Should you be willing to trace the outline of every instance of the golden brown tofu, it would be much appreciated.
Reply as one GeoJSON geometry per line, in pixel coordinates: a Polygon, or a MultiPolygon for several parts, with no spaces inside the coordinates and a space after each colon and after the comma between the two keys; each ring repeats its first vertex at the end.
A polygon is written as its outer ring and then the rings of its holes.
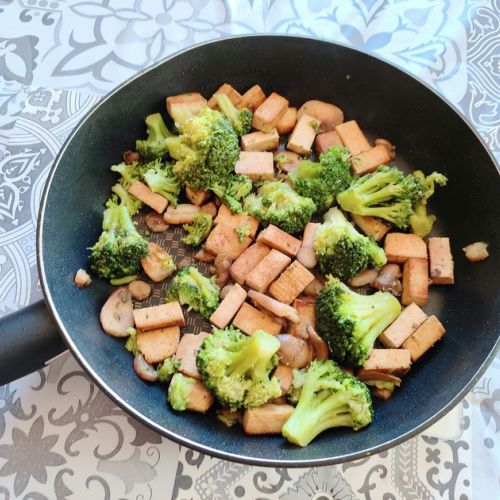
{"type": "Polygon", "coordinates": [[[290,263],[291,259],[285,254],[274,249],[272,249],[257,265],[253,270],[246,275],[245,282],[248,286],[262,293],[264,293],[268,287],[281,273],[290,263]]]}
{"type": "Polygon", "coordinates": [[[317,131],[319,130],[320,122],[315,118],[305,113],[298,121],[288,141],[287,148],[288,149],[300,155],[305,155],[309,154],[315,139],[317,131]]]}
{"type": "Polygon", "coordinates": [[[205,204],[200,207],[200,211],[208,214],[215,218],[217,214],[218,208],[214,201],[210,201],[210,202],[205,204]]]}
{"type": "Polygon", "coordinates": [[[415,331],[427,318],[426,313],[416,304],[412,303],[406,307],[394,322],[386,328],[382,334],[378,338],[386,347],[393,348],[399,348],[415,331]]]}
{"type": "Polygon", "coordinates": [[[165,304],[138,309],[133,309],[133,316],[136,329],[144,331],[151,330],[171,326],[184,326],[185,322],[182,310],[179,302],[171,302],[165,304]]]}
{"type": "Polygon", "coordinates": [[[384,145],[379,145],[356,155],[351,158],[351,164],[354,173],[361,176],[367,173],[372,172],[378,168],[378,166],[387,164],[391,158],[388,150],[384,145]]]}
{"type": "Polygon", "coordinates": [[[252,112],[266,100],[266,97],[262,89],[259,85],[255,85],[252,87],[243,94],[238,104],[236,105],[237,109],[241,109],[246,108],[250,109],[252,112]]]}
{"type": "Polygon", "coordinates": [[[314,144],[316,150],[318,154],[320,153],[324,153],[332,147],[337,146],[343,146],[342,142],[339,135],[336,130],[330,130],[330,131],[318,134],[315,139],[314,144]]]}
{"type": "Polygon", "coordinates": [[[187,116],[196,114],[204,108],[206,107],[207,103],[206,99],[200,94],[196,92],[188,93],[166,97],[166,105],[168,114],[175,120],[175,116],[179,116],[179,114],[184,114],[187,116]],[[185,113],[181,113],[181,110],[185,110],[185,113]]]}
{"type": "Polygon", "coordinates": [[[296,255],[301,246],[301,241],[298,239],[290,235],[276,226],[270,225],[261,231],[257,239],[257,241],[267,245],[291,257],[296,255]]]}
{"type": "Polygon", "coordinates": [[[428,240],[430,275],[433,284],[449,285],[454,283],[454,264],[451,252],[449,238],[445,237],[430,237],[428,240]]]}
{"type": "Polygon", "coordinates": [[[235,260],[230,269],[230,276],[235,282],[241,285],[245,282],[245,278],[250,271],[257,266],[257,265],[272,249],[258,241],[247,249],[235,260]]]}
{"type": "Polygon", "coordinates": [[[371,147],[368,141],[355,120],[345,122],[336,126],[335,130],[336,130],[344,146],[348,148],[352,156],[354,156],[370,149],[371,147]]]}
{"type": "Polygon", "coordinates": [[[296,259],[288,268],[284,270],[277,280],[272,283],[269,288],[269,294],[277,300],[286,304],[289,304],[314,280],[315,276],[298,261],[296,259]]]}
{"type": "Polygon", "coordinates": [[[315,302],[302,300],[303,299],[295,299],[293,306],[296,310],[300,319],[300,323],[289,323],[289,327],[288,331],[290,334],[303,339],[307,339],[308,335],[306,328],[309,324],[315,329],[316,321],[316,315],[315,302]]]}
{"type": "Polygon", "coordinates": [[[164,221],[169,224],[179,224],[192,223],[199,212],[200,214],[201,208],[191,204],[178,204],[177,207],[169,206],[163,216],[164,221]]]}
{"type": "Polygon", "coordinates": [[[278,170],[287,173],[295,170],[297,167],[301,158],[298,154],[290,151],[280,151],[274,153],[274,161],[278,170]]]}
{"type": "Polygon", "coordinates": [[[243,428],[246,434],[254,435],[271,434],[281,434],[282,428],[294,410],[294,407],[290,405],[278,405],[269,403],[259,407],[246,409],[243,414],[242,423],[243,428]]]}
{"type": "Polygon", "coordinates": [[[244,302],[247,296],[247,292],[237,283],[231,287],[229,292],[221,302],[210,318],[210,322],[219,328],[225,328],[231,321],[244,302]]]}
{"type": "Polygon", "coordinates": [[[240,101],[242,97],[240,93],[229,84],[225,83],[219,87],[208,101],[207,105],[213,109],[218,109],[217,103],[214,97],[217,94],[226,94],[234,106],[237,106],[240,101]]]}
{"type": "Polygon", "coordinates": [[[289,103],[287,99],[273,92],[262,104],[260,104],[254,112],[252,126],[256,129],[265,132],[269,132],[274,129],[287,110],[289,103]]]}
{"type": "Polygon", "coordinates": [[[180,361],[180,365],[178,371],[186,375],[197,379],[201,378],[196,365],[196,355],[203,341],[209,334],[205,332],[201,332],[196,335],[194,334],[184,333],[181,338],[176,350],[175,357],[180,361]]]}
{"type": "MultiPolygon", "coordinates": [[[[182,383],[184,384],[186,395],[185,411],[187,410],[204,413],[211,407],[214,401],[214,398],[212,394],[199,380],[186,376],[181,373],[175,373],[169,387],[169,393],[172,387],[174,387],[179,382],[179,379],[183,379],[182,383]]],[[[174,408],[178,410],[182,410],[185,408],[174,408]]]]}
{"type": "Polygon", "coordinates": [[[412,258],[427,259],[427,248],[423,239],[418,236],[411,234],[393,232],[386,235],[384,245],[384,249],[388,262],[399,263],[404,263],[407,259],[412,258]]]}
{"type": "Polygon", "coordinates": [[[291,132],[295,126],[297,119],[297,108],[293,107],[289,107],[283,116],[278,123],[276,127],[278,134],[281,135],[287,134],[291,132]]]}
{"type": "Polygon", "coordinates": [[[282,395],[286,394],[292,383],[293,377],[293,368],[290,367],[283,364],[279,364],[274,371],[273,376],[279,380],[282,391],[282,395]]]}
{"type": "Polygon", "coordinates": [[[428,300],[428,285],[429,281],[428,270],[428,264],[427,259],[413,258],[409,258],[405,263],[403,269],[403,278],[402,282],[403,288],[401,299],[402,305],[409,305],[414,302],[416,305],[423,306],[428,300]]]}
{"type": "Polygon", "coordinates": [[[137,331],[137,347],[148,363],[159,363],[175,354],[180,338],[180,328],[177,326],[173,326],[150,330],[145,332],[141,331],[137,331]]]}
{"type": "Polygon", "coordinates": [[[222,204],[219,208],[217,216],[214,220],[214,224],[223,223],[233,228],[237,228],[244,227],[248,225],[250,226],[250,230],[249,235],[252,239],[254,237],[258,229],[259,225],[259,220],[252,216],[244,213],[242,214],[233,214],[226,205],[222,204]]]}
{"type": "Polygon", "coordinates": [[[261,152],[266,151],[273,150],[277,148],[279,143],[279,136],[277,130],[273,129],[271,132],[267,133],[259,131],[246,134],[241,137],[241,150],[249,152],[261,152]]]}
{"type": "Polygon", "coordinates": [[[147,186],[140,181],[134,180],[128,189],[128,192],[160,214],[164,212],[168,205],[168,201],[162,196],[154,192],[147,186]]]}
{"type": "Polygon", "coordinates": [[[371,237],[376,241],[380,241],[386,234],[389,230],[391,228],[380,219],[375,217],[352,214],[352,217],[355,223],[361,230],[364,234],[371,237]]]}
{"type": "Polygon", "coordinates": [[[246,175],[251,178],[255,182],[261,180],[272,180],[274,176],[273,152],[255,151],[241,151],[240,156],[235,165],[235,173],[239,175],[246,175]]]}
{"type": "Polygon", "coordinates": [[[317,100],[311,100],[306,102],[299,108],[297,118],[299,121],[303,114],[307,114],[317,119],[320,124],[318,132],[321,133],[330,131],[343,122],[344,118],[342,110],[333,104],[317,100]]]}
{"type": "Polygon", "coordinates": [[[368,357],[365,361],[363,368],[366,370],[372,370],[403,375],[409,371],[411,363],[410,351],[405,349],[373,349],[368,357]]]}
{"type": "Polygon", "coordinates": [[[233,320],[233,325],[248,335],[252,335],[257,330],[262,330],[272,335],[276,335],[280,333],[281,329],[281,324],[276,322],[271,316],[266,313],[255,308],[247,303],[243,303],[233,320]]]}
{"type": "Polygon", "coordinates": [[[185,192],[186,192],[186,196],[191,203],[196,206],[201,206],[207,201],[210,196],[210,192],[205,190],[196,190],[188,186],[187,185],[185,192]]]}
{"type": "Polygon", "coordinates": [[[241,242],[234,228],[224,223],[218,223],[209,235],[204,245],[205,251],[216,256],[220,253],[225,253],[230,259],[235,259],[251,244],[252,240],[249,236],[245,236],[241,242]]]}
{"type": "Polygon", "coordinates": [[[155,282],[160,282],[175,272],[176,268],[173,264],[172,258],[169,254],[167,250],[155,243],[150,241],[148,244],[149,251],[147,256],[141,259],[141,264],[144,271],[151,280],[155,282]]]}
{"type": "Polygon", "coordinates": [[[436,316],[432,315],[415,331],[409,339],[405,341],[402,347],[410,351],[412,362],[416,362],[422,355],[444,336],[445,330],[442,324],[436,316]]]}

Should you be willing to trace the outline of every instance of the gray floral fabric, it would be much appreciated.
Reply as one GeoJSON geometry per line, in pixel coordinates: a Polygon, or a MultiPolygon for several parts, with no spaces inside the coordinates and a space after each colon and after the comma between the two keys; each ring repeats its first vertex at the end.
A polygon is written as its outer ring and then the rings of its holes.
{"type": "MultiPolygon", "coordinates": [[[[177,50],[202,41],[234,34],[272,32],[298,34],[339,41],[374,53],[401,66],[431,84],[471,121],[490,149],[500,160],[500,0],[197,0],[0,0],[0,316],[41,298],[35,260],[35,224],[41,192],[51,164],[66,136],[100,97],[135,72],[177,50]]],[[[339,466],[308,469],[267,469],[224,462],[177,446],[132,420],[95,387],[68,353],[52,362],[46,369],[0,388],[0,491],[2,498],[67,499],[94,498],[265,499],[347,499],[500,498],[500,356],[496,359],[474,389],[449,415],[422,435],[379,455],[339,466]]]]}

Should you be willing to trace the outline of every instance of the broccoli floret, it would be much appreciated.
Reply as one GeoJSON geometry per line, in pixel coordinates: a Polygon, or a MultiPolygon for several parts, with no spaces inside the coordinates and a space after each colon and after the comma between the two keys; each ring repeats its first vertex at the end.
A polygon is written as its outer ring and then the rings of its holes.
{"type": "Polygon", "coordinates": [[[409,226],[414,206],[424,195],[424,187],[418,178],[412,175],[407,176],[395,167],[381,166],[374,172],[361,177],[354,181],[351,186],[337,196],[337,202],[343,210],[359,215],[379,217],[390,222],[401,229],[405,229],[409,226]]]}
{"type": "Polygon", "coordinates": [[[163,362],[158,365],[156,371],[158,382],[163,383],[168,383],[172,377],[178,369],[180,365],[180,361],[174,356],[173,356],[163,361],[163,362]]]}
{"type": "Polygon", "coordinates": [[[255,331],[252,336],[247,336],[233,326],[223,329],[214,329],[213,333],[204,340],[197,354],[196,363],[204,384],[213,392],[220,404],[233,410],[260,406],[270,399],[281,395],[281,390],[278,379],[274,377],[270,378],[270,373],[279,361],[276,354],[280,347],[280,341],[273,336],[261,330],[255,331]]]}
{"type": "Polygon", "coordinates": [[[292,382],[287,392],[287,398],[292,404],[296,405],[300,397],[301,390],[304,383],[307,372],[307,368],[303,368],[301,369],[293,369],[293,375],[292,382]]]}
{"type": "Polygon", "coordinates": [[[242,201],[251,191],[253,187],[252,181],[248,176],[242,175],[230,175],[225,180],[219,184],[213,184],[210,189],[215,195],[219,197],[224,204],[234,213],[242,213],[243,210],[242,201]]]}
{"type": "Polygon", "coordinates": [[[373,410],[371,397],[366,385],[353,376],[341,370],[333,360],[315,360],[310,365],[305,376],[298,403],[292,414],[283,427],[282,434],[288,441],[303,447],[308,445],[314,438],[327,429],[338,427],[350,427],[357,431],[371,423],[373,416],[373,410]]]}
{"type": "Polygon", "coordinates": [[[98,240],[91,249],[90,268],[102,278],[115,279],[137,274],[141,271],[140,259],[148,255],[148,244],[137,231],[132,221],[130,214],[126,205],[122,203],[117,204],[109,200],[108,207],[104,212],[102,225],[103,231],[98,240]]]}
{"type": "Polygon", "coordinates": [[[239,157],[240,149],[237,135],[224,115],[207,107],[199,113],[181,125],[180,146],[176,152],[178,158],[173,167],[174,174],[183,185],[187,185],[197,190],[211,189],[212,186],[226,186],[228,177],[234,170],[234,166],[239,157]]]}
{"type": "Polygon", "coordinates": [[[316,205],[317,213],[323,213],[334,204],[338,194],[348,188],[352,181],[350,170],[349,153],[347,149],[336,145],[320,155],[319,162],[315,162],[308,160],[303,160],[299,162],[296,169],[288,174],[289,179],[297,193],[313,200],[316,205]]]}
{"type": "Polygon", "coordinates": [[[135,356],[139,353],[139,350],[137,344],[137,331],[134,327],[130,327],[126,330],[129,334],[129,336],[124,346],[126,350],[130,352],[135,356]]]}
{"type": "Polygon", "coordinates": [[[303,197],[296,193],[288,184],[278,181],[270,181],[262,184],[259,188],[257,194],[251,194],[246,197],[244,205],[245,211],[259,219],[265,227],[270,224],[275,225],[290,234],[296,234],[302,231],[316,210],[316,206],[310,198],[303,197]]]}
{"type": "Polygon", "coordinates": [[[431,232],[433,225],[436,220],[436,216],[432,214],[427,214],[427,201],[433,194],[435,190],[435,184],[441,186],[445,186],[447,182],[447,178],[442,174],[435,172],[427,176],[421,171],[416,171],[412,174],[419,179],[424,188],[424,195],[417,203],[414,208],[414,212],[410,218],[410,222],[413,233],[423,238],[431,232]]]}
{"type": "Polygon", "coordinates": [[[122,204],[126,205],[130,215],[132,216],[138,212],[142,208],[143,204],[139,199],[129,193],[120,182],[119,182],[112,186],[111,191],[117,196],[112,196],[112,197],[109,203],[115,204],[119,202],[122,204]]]}
{"type": "Polygon", "coordinates": [[[134,162],[130,164],[127,164],[124,162],[111,166],[111,171],[119,173],[121,177],[119,182],[124,188],[128,190],[133,181],[138,180],[142,180],[143,170],[142,165],[137,162],[134,162]]]}
{"type": "Polygon", "coordinates": [[[173,174],[171,165],[163,163],[158,160],[146,164],[145,171],[143,176],[146,183],[152,191],[159,194],[168,200],[174,207],[177,206],[178,198],[181,187],[179,181],[173,174]]]}
{"type": "Polygon", "coordinates": [[[175,373],[172,378],[168,390],[168,400],[173,409],[177,411],[186,411],[195,380],[189,377],[184,376],[182,373],[175,373]]]}
{"type": "Polygon", "coordinates": [[[237,135],[241,136],[250,132],[252,123],[253,114],[251,110],[246,108],[238,110],[226,94],[218,93],[214,95],[214,97],[219,107],[231,124],[237,135]]]}
{"type": "Polygon", "coordinates": [[[169,151],[165,143],[165,138],[172,136],[171,132],[168,129],[160,113],[154,113],[146,117],[145,121],[147,129],[147,140],[136,140],[136,149],[144,161],[151,161],[157,159],[162,159],[167,155],[169,151]]]}
{"type": "Polygon", "coordinates": [[[220,300],[219,296],[220,288],[210,279],[200,273],[196,266],[191,265],[182,268],[173,279],[171,284],[166,291],[166,302],[178,301],[182,304],[188,306],[188,310],[192,309],[200,313],[204,318],[209,319],[219,304],[220,300]]]}
{"type": "Polygon", "coordinates": [[[329,210],[325,216],[326,222],[322,224],[316,232],[314,242],[314,248],[322,274],[331,274],[343,280],[353,277],[370,266],[380,267],[386,264],[387,260],[383,249],[372,239],[359,233],[345,217],[339,209],[335,207],[329,210]]]}
{"type": "Polygon", "coordinates": [[[238,237],[240,244],[241,242],[242,244],[246,237],[250,235],[252,229],[250,224],[247,224],[244,226],[234,228],[235,232],[237,233],[238,237]]]}
{"type": "Polygon", "coordinates": [[[385,328],[397,318],[401,311],[401,304],[391,293],[379,291],[372,295],[361,295],[351,290],[336,278],[329,276],[328,282],[318,295],[316,301],[316,309],[318,334],[328,343],[333,358],[340,363],[356,367],[362,366],[372,350],[375,341],[385,328]]]}
{"type": "Polygon", "coordinates": [[[211,215],[203,212],[196,215],[192,224],[184,224],[183,227],[187,232],[188,234],[182,238],[182,242],[187,245],[194,246],[198,246],[206,239],[209,234],[212,227],[213,219],[211,215]]]}

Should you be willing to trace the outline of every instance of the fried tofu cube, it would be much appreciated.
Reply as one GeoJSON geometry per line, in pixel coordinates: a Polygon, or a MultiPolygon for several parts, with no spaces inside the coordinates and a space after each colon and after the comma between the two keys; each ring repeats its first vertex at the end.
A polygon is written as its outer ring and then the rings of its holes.
{"type": "Polygon", "coordinates": [[[289,103],[287,99],[273,92],[266,100],[255,109],[253,116],[252,126],[256,129],[265,132],[269,132],[273,130],[284,115],[288,107],[289,103]]]}
{"type": "Polygon", "coordinates": [[[276,335],[280,333],[281,329],[281,324],[277,322],[268,314],[244,302],[233,320],[233,325],[248,335],[252,335],[257,330],[262,330],[272,335],[276,335]]]}
{"type": "Polygon", "coordinates": [[[208,199],[210,196],[210,192],[206,190],[196,190],[188,186],[187,186],[185,190],[187,199],[194,205],[201,207],[208,199]]]}
{"type": "Polygon", "coordinates": [[[365,361],[363,368],[366,370],[380,371],[398,375],[403,375],[409,371],[411,363],[410,351],[405,349],[373,349],[368,357],[365,361]]]}
{"type": "Polygon", "coordinates": [[[277,148],[279,143],[279,136],[277,130],[273,129],[272,131],[267,133],[259,131],[249,133],[241,136],[241,148],[243,151],[258,152],[273,150],[277,148]]]}
{"type": "Polygon", "coordinates": [[[247,292],[237,283],[231,287],[229,292],[221,302],[210,318],[210,322],[219,328],[224,328],[229,324],[244,302],[247,296],[247,292]]]}
{"type": "Polygon", "coordinates": [[[342,123],[336,126],[335,130],[336,130],[344,146],[348,148],[352,156],[357,155],[372,148],[355,120],[346,122],[342,123]]]}
{"type": "Polygon", "coordinates": [[[250,230],[249,235],[252,239],[254,237],[258,229],[260,223],[258,219],[250,215],[246,214],[233,214],[226,205],[222,204],[219,208],[216,218],[214,220],[215,224],[223,223],[233,228],[237,228],[244,227],[248,225],[250,226],[250,230]]]}
{"type": "Polygon", "coordinates": [[[289,107],[283,116],[278,123],[276,127],[277,131],[279,135],[283,135],[287,134],[291,132],[295,126],[297,121],[297,107],[289,107]]]}
{"type": "Polygon", "coordinates": [[[223,94],[227,95],[230,100],[235,107],[240,102],[242,97],[240,93],[229,84],[225,83],[219,87],[208,101],[207,105],[213,109],[218,109],[217,103],[214,97],[216,93],[217,94],[223,94]]]}
{"type": "Polygon", "coordinates": [[[201,210],[201,208],[192,204],[178,204],[177,207],[169,206],[163,216],[164,221],[168,224],[181,224],[192,223],[197,215],[201,210]]]}
{"type": "Polygon", "coordinates": [[[290,304],[316,277],[298,261],[296,260],[286,268],[276,281],[271,284],[269,288],[269,294],[277,300],[286,304],[290,304]]]}
{"type": "Polygon", "coordinates": [[[279,364],[274,371],[273,376],[279,380],[280,386],[282,390],[282,395],[285,395],[288,391],[292,383],[293,379],[293,368],[290,367],[283,364],[279,364]]]}
{"type": "Polygon", "coordinates": [[[255,85],[252,87],[243,94],[238,104],[236,105],[237,109],[241,109],[248,108],[253,112],[258,107],[266,100],[266,96],[262,89],[259,85],[255,85]]]}
{"type": "Polygon", "coordinates": [[[155,282],[159,282],[165,279],[172,274],[176,269],[175,265],[173,262],[172,258],[166,249],[155,243],[150,241],[148,244],[149,251],[147,256],[141,259],[141,265],[144,271],[151,280],[155,282]]]}
{"type": "Polygon", "coordinates": [[[298,166],[299,162],[301,158],[298,154],[290,151],[280,151],[274,153],[274,161],[279,171],[288,173],[294,171],[298,166]]]}
{"type": "Polygon", "coordinates": [[[207,106],[207,101],[200,93],[194,92],[192,93],[188,93],[167,97],[166,102],[167,112],[175,122],[177,117],[182,116],[188,117],[196,114],[207,106]]]}
{"type": "Polygon", "coordinates": [[[161,362],[175,354],[180,338],[180,329],[177,325],[170,327],[166,327],[144,332],[139,330],[137,333],[137,346],[139,350],[143,355],[145,359],[148,363],[157,363],[161,362]]]}
{"type": "Polygon", "coordinates": [[[296,256],[302,244],[300,240],[290,235],[276,226],[271,224],[262,231],[256,240],[291,257],[296,256]]]}
{"type": "Polygon", "coordinates": [[[430,275],[433,284],[438,284],[445,285],[454,284],[454,264],[451,252],[449,238],[445,237],[432,237],[428,239],[428,243],[430,275]]]}
{"type": "Polygon", "coordinates": [[[159,194],[154,192],[146,185],[139,181],[134,180],[128,189],[129,193],[134,196],[160,214],[164,212],[168,205],[168,200],[159,194]]]}
{"type": "Polygon", "coordinates": [[[427,259],[427,248],[423,239],[414,234],[410,234],[393,232],[386,235],[384,245],[384,249],[388,262],[397,263],[404,263],[410,258],[427,259]]]}
{"type": "Polygon", "coordinates": [[[305,155],[309,154],[318,130],[320,123],[317,119],[305,113],[298,121],[293,131],[290,136],[287,146],[288,149],[300,155],[305,155]]]}
{"type": "Polygon", "coordinates": [[[292,335],[306,340],[308,338],[308,334],[306,328],[309,324],[315,329],[316,321],[316,313],[315,302],[302,300],[303,299],[295,299],[293,306],[296,310],[300,319],[300,323],[289,323],[288,333],[292,335]]]}
{"type": "Polygon", "coordinates": [[[200,207],[200,211],[204,213],[207,213],[213,217],[213,218],[217,216],[218,208],[214,201],[210,201],[200,207]]]}
{"type": "Polygon", "coordinates": [[[242,421],[243,430],[247,434],[252,435],[275,434],[281,434],[282,428],[291,415],[294,409],[293,406],[286,404],[281,405],[269,403],[259,407],[246,409],[243,414],[242,421]]]}
{"type": "Polygon", "coordinates": [[[272,249],[255,267],[251,272],[246,275],[245,282],[249,287],[254,289],[259,292],[264,293],[268,287],[281,273],[291,262],[291,258],[279,251],[272,249]]]}
{"type": "Polygon", "coordinates": [[[235,165],[235,173],[239,175],[246,175],[251,178],[255,182],[261,180],[272,180],[274,176],[273,152],[255,151],[241,151],[240,156],[235,165]]]}
{"type": "Polygon", "coordinates": [[[427,318],[426,314],[417,304],[413,303],[406,307],[394,322],[386,328],[382,334],[378,338],[387,348],[399,348],[415,331],[427,318]]]}
{"type": "Polygon", "coordinates": [[[332,147],[337,146],[343,146],[342,142],[338,133],[335,129],[327,132],[321,133],[316,136],[314,143],[315,148],[318,154],[320,153],[324,153],[332,147]]]}
{"type": "Polygon", "coordinates": [[[178,371],[186,375],[199,380],[201,378],[196,365],[196,355],[203,341],[209,334],[205,332],[201,332],[198,334],[191,334],[187,333],[183,334],[177,347],[175,355],[176,358],[180,363],[178,371]]]}
{"type": "Polygon", "coordinates": [[[422,355],[444,336],[445,330],[442,324],[436,316],[432,315],[415,331],[409,339],[404,342],[403,348],[409,350],[411,354],[411,358],[412,362],[416,362],[422,355]]]}
{"type": "Polygon", "coordinates": [[[246,235],[241,242],[235,228],[223,223],[218,223],[209,235],[204,245],[205,251],[213,255],[217,255],[220,253],[225,253],[229,258],[236,259],[251,243],[253,239],[246,235]]]}
{"type": "MultiPolygon", "coordinates": [[[[180,383],[184,386],[186,393],[186,399],[185,410],[196,411],[194,412],[205,413],[211,407],[214,401],[214,398],[211,392],[205,387],[203,383],[196,379],[186,376],[181,373],[175,373],[170,383],[169,390],[169,395],[172,387],[176,387],[176,385],[180,383]]],[[[173,408],[178,410],[182,410],[185,408],[173,408]]]]}
{"type": "Polygon", "coordinates": [[[383,145],[377,145],[377,146],[351,157],[351,164],[354,173],[360,176],[375,170],[381,165],[384,165],[391,160],[388,149],[383,145]]]}
{"type": "Polygon", "coordinates": [[[429,282],[428,269],[428,263],[427,259],[415,258],[409,258],[405,263],[403,269],[403,278],[402,283],[403,289],[401,299],[402,305],[409,305],[414,302],[416,304],[420,306],[424,305],[428,300],[428,286],[429,282]]]}
{"type": "Polygon", "coordinates": [[[256,242],[244,251],[232,264],[230,270],[230,276],[235,282],[241,285],[245,282],[245,278],[250,271],[255,268],[260,261],[271,251],[271,248],[259,242],[256,242]]]}
{"type": "Polygon", "coordinates": [[[352,217],[355,223],[362,231],[366,235],[372,237],[376,241],[380,241],[386,234],[389,230],[391,228],[380,219],[375,217],[352,214],[352,217]]]}
{"type": "Polygon", "coordinates": [[[178,301],[164,304],[133,310],[133,315],[135,326],[138,330],[146,331],[171,326],[184,326],[185,322],[182,310],[178,301]]]}

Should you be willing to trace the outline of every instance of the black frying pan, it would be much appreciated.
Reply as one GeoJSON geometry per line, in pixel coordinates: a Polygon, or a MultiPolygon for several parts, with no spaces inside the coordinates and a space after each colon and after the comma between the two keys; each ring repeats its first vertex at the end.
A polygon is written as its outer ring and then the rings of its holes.
{"type": "MultiPolygon", "coordinates": [[[[256,36],[227,39],[197,46],[168,59],[128,81],[103,100],[74,130],[52,167],[41,206],[38,233],[38,260],[40,277],[48,309],[69,348],[97,384],[122,407],[155,430],[180,443],[226,459],[264,465],[307,466],[332,463],[363,457],[409,438],[440,418],[470,390],[494,355],[499,329],[500,294],[498,289],[499,239],[497,227],[500,210],[498,173],[494,161],[470,126],[443,100],[422,83],[398,69],[362,52],[329,43],[296,37],[256,36]],[[375,402],[375,417],[371,426],[357,433],[340,429],[325,433],[305,449],[294,447],[280,437],[246,437],[239,428],[227,429],[212,416],[173,413],[166,404],[164,386],[148,386],[133,374],[130,354],[123,349],[122,342],[102,333],[97,316],[112,287],[97,279],[88,290],[78,290],[73,284],[74,271],[87,265],[88,250],[100,233],[103,204],[115,179],[108,166],[119,161],[121,152],[134,146],[135,139],[144,135],[144,116],[163,109],[165,96],[194,90],[209,96],[224,80],[243,91],[258,81],[266,92],[276,91],[297,105],[312,98],[334,102],[344,110],[347,119],[357,119],[364,129],[397,145],[398,157],[396,164],[430,171],[439,170],[448,176],[450,183],[433,198],[431,209],[440,216],[434,234],[451,236],[456,265],[456,286],[433,286],[427,312],[437,314],[448,330],[444,340],[414,366],[390,402],[375,402]],[[466,261],[460,249],[470,242],[488,239],[492,254],[487,261],[475,265],[466,261]]],[[[26,373],[63,348],[43,306],[38,304],[2,321],[1,363],[3,382],[26,373]]]]}

